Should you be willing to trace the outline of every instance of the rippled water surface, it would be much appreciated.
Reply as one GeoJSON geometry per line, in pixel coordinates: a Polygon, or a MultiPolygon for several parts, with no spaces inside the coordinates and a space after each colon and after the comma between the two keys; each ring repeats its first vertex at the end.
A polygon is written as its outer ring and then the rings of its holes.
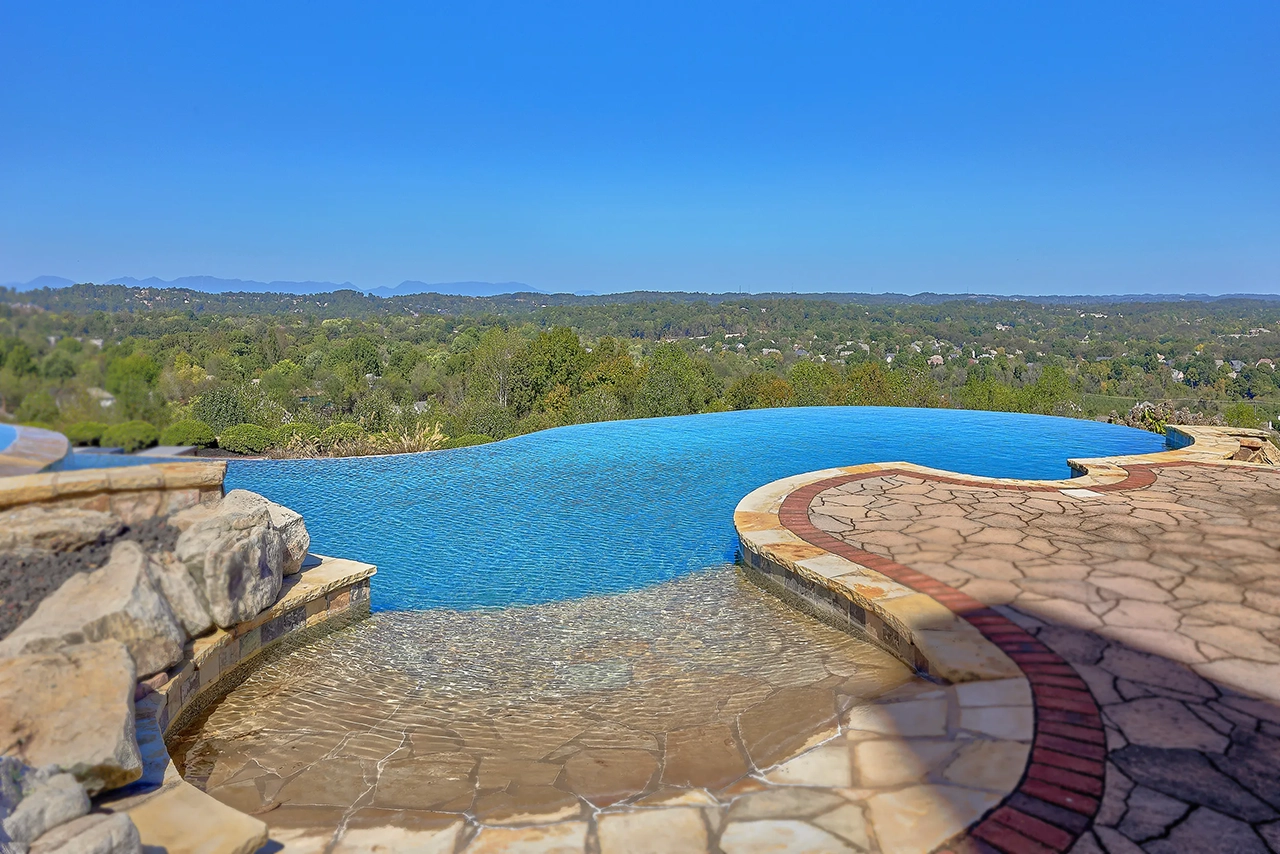
{"type": "Polygon", "coordinates": [[[303,825],[327,833],[360,810],[418,810],[493,824],[528,812],[573,817],[610,804],[631,803],[675,788],[720,792],[834,734],[843,710],[917,680],[905,666],[876,647],[797,612],[728,568],[691,575],[633,593],[503,609],[381,613],[262,666],[169,747],[185,776],[231,806],[261,815],[272,825],[303,825]]]}
{"type": "Polygon", "coordinates": [[[377,563],[380,571],[372,590],[374,609],[471,608],[545,602],[587,595],[632,590],[734,560],[733,508],[746,493],[771,480],[821,468],[877,461],[906,461],[978,475],[1050,478],[1070,476],[1067,458],[1161,451],[1164,438],[1148,432],[1082,420],[971,411],[844,407],[764,410],[581,425],[545,431],[484,446],[405,456],[336,460],[232,462],[226,485],[258,491],[304,514],[315,551],[377,563]]]}

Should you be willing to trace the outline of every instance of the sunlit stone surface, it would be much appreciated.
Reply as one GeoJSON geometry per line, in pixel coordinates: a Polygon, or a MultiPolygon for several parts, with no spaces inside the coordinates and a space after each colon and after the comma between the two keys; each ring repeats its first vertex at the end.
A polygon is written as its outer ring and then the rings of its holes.
{"type": "Polygon", "coordinates": [[[771,825],[771,832],[823,839],[839,822],[860,828],[862,819],[843,816],[852,770],[839,725],[842,713],[868,699],[920,683],[902,664],[869,644],[802,615],[727,569],[700,573],[636,593],[493,611],[385,613],[287,655],[257,672],[173,743],[172,754],[186,776],[225,803],[262,817],[294,849],[322,848],[336,836],[352,844],[364,834],[406,834],[421,841],[458,837],[480,851],[502,840],[501,826],[525,828],[529,846],[538,838],[566,840],[571,848],[587,833],[601,843],[625,837],[623,815],[666,807],[642,822],[701,847],[724,819],[825,820],[802,829],[771,825]],[[729,816],[734,796],[774,790],[783,797],[769,808],[758,793],[729,816]],[[768,770],[815,747],[800,763],[768,770]],[[839,750],[819,747],[834,737],[839,750]]]}

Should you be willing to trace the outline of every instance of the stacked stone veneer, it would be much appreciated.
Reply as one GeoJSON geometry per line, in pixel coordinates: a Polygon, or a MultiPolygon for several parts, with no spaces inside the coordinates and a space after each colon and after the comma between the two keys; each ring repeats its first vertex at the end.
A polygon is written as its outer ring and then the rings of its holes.
{"type": "Polygon", "coordinates": [[[54,554],[92,542],[109,544],[110,560],[97,571],[74,574],[0,644],[0,849],[6,853],[140,852],[144,849],[209,854],[249,854],[267,841],[266,825],[221,804],[181,779],[168,756],[163,737],[243,678],[269,651],[289,639],[302,639],[367,615],[372,565],[308,555],[309,537],[299,515],[243,490],[222,496],[223,463],[183,463],[0,478],[0,547],[31,555],[54,554]],[[134,542],[115,539],[122,527],[159,515],[178,531],[175,551],[147,552],[134,542]]]}

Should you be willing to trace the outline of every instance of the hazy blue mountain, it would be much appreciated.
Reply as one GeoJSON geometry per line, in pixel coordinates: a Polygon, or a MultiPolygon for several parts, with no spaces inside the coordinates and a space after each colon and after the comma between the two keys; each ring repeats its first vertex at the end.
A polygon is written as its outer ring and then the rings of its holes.
{"type": "MultiPolygon", "coordinates": [[[[123,276],[101,282],[136,288],[171,288],[192,290],[210,294],[233,293],[247,293],[309,295],[327,293],[343,290],[354,290],[383,298],[428,293],[456,296],[487,297],[515,293],[549,293],[544,290],[519,282],[492,283],[471,281],[463,282],[428,283],[417,281],[405,281],[396,286],[383,286],[371,289],[357,287],[349,282],[340,283],[308,281],[278,281],[266,282],[205,276],[187,276],[168,281],[155,277],[141,279],[123,276]]],[[[47,288],[66,288],[76,283],[71,280],[54,276],[41,276],[24,283],[14,282],[2,286],[21,292],[47,288]]]]}
{"type": "Polygon", "coordinates": [[[324,293],[342,290],[360,290],[350,283],[276,281],[266,283],[252,280],[226,279],[208,276],[186,276],[168,282],[153,276],[142,280],[130,277],[119,277],[108,280],[106,284],[117,284],[140,288],[182,288],[209,293],[264,293],[309,294],[324,293]]]}
{"type": "Polygon", "coordinates": [[[483,297],[517,293],[549,293],[549,292],[523,283],[515,282],[494,283],[470,281],[465,282],[427,283],[416,281],[404,281],[399,285],[392,287],[385,286],[366,290],[368,294],[384,298],[427,293],[436,293],[444,295],[483,297]]]}
{"type": "Polygon", "coordinates": [[[39,276],[25,283],[19,282],[8,283],[2,286],[20,292],[34,290],[42,288],[61,288],[76,284],[71,280],[55,276],[39,276]]]}

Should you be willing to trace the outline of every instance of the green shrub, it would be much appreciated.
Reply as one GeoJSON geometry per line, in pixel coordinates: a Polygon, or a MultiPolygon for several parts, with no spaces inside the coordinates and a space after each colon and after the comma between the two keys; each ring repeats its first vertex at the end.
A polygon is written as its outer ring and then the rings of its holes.
{"type": "Polygon", "coordinates": [[[1222,411],[1228,424],[1233,427],[1255,429],[1261,427],[1262,421],[1254,407],[1248,403],[1241,401],[1228,406],[1222,411]]]}
{"type": "Polygon", "coordinates": [[[273,432],[256,424],[242,423],[225,428],[218,437],[218,447],[238,454],[259,454],[271,447],[274,441],[273,432]]]}
{"type": "Polygon", "coordinates": [[[74,446],[98,446],[104,433],[108,429],[108,425],[101,422],[85,421],[72,424],[65,428],[63,433],[74,446]]]}
{"type": "Polygon", "coordinates": [[[319,439],[322,446],[328,449],[341,442],[352,442],[364,440],[367,436],[364,430],[358,425],[350,423],[338,423],[325,428],[320,434],[319,439]]]}
{"type": "Polygon", "coordinates": [[[446,440],[440,448],[447,449],[466,447],[490,443],[494,441],[490,436],[479,434],[466,434],[446,440]]]}
{"type": "Polygon", "coordinates": [[[182,420],[172,424],[161,433],[161,443],[165,445],[182,446],[194,446],[200,448],[208,448],[217,445],[217,439],[213,430],[209,425],[202,421],[196,420],[182,420]]]}
{"type": "Polygon", "coordinates": [[[159,431],[152,425],[147,422],[139,420],[134,420],[108,427],[101,436],[100,444],[105,447],[120,447],[127,453],[154,446],[159,442],[159,431]]]}
{"type": "Polygon", "coordinates": [[[309,440],[319,439],[320,431],[314,424],[302,422],[287,423],[274,428],[273,433],[274,438],[273,447],[286,447],[296,439],[309,440]]]}

